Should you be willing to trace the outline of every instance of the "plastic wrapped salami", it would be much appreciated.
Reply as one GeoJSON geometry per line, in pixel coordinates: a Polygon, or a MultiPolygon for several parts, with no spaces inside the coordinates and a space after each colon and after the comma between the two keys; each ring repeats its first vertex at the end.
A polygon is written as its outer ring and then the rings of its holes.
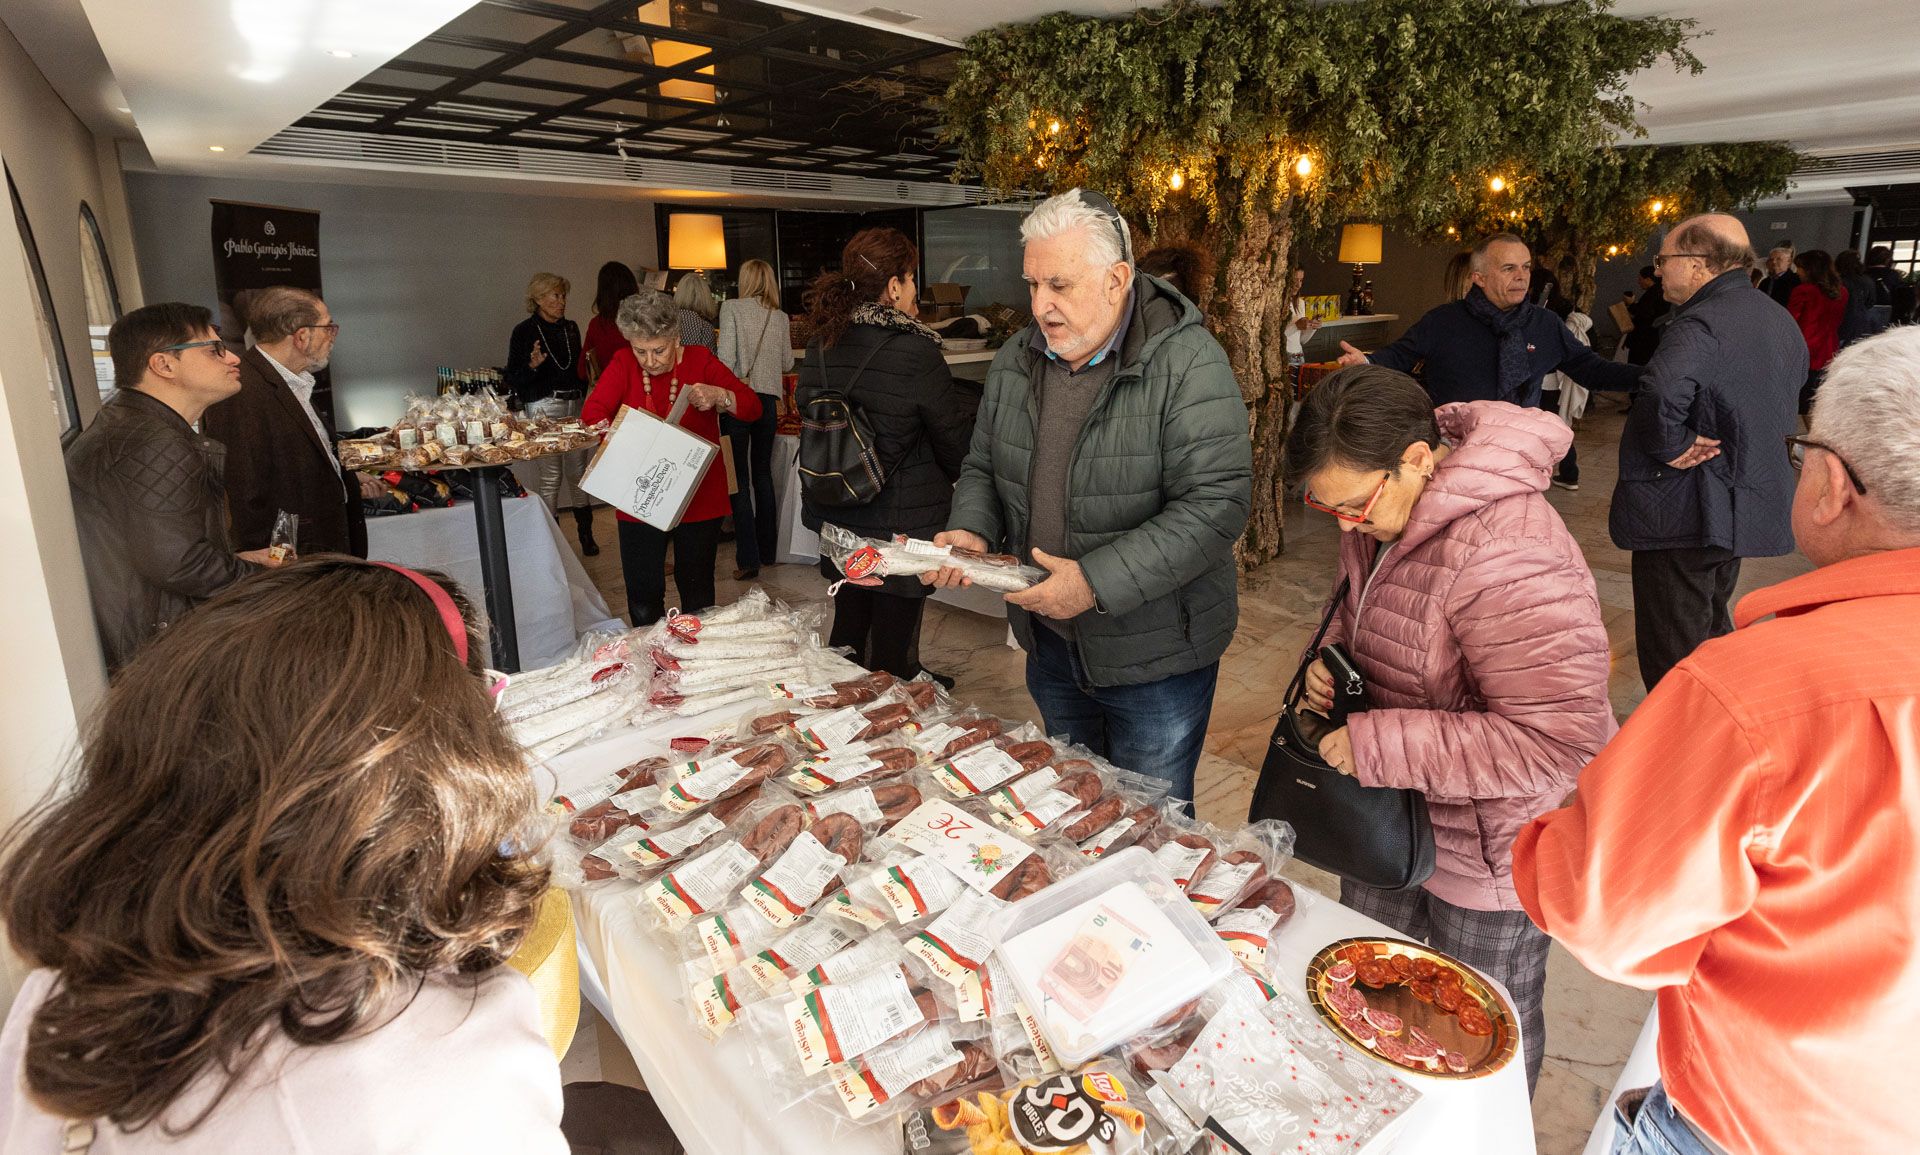
{"type": "Polygon", "coordinates": [[[891,1120],[915,1110],[976,1093],[993,1093],[1005,1088],[987,1030],[983,1028],[941,1020],[857,1058],[827,1070],[825,1088],[816,1088],[808,1097],[847,1125],[870,1125],[891,1120]]]}
{"type": "Polygon", "coordinates": [[[823,526],[820,535],[822,550],[850,583],[877,586],[882,578],[924,574],[948,567],[959,568],[973,584],[1002,593],[1018,592],[1048,578],[1044,569],[1023,564],[1010,555],[980,553],[898,535],[888,542],[864,537],[830,523],[823,526]]]}
{"type": "Polygon", "coordinates": [[[1264,820],[1230,833],[1216,832],[1216,843],[1224,848],[1221,858],[1206,875],[1188,888],[1189,900],[1203,917],[1212,920],[1233,909],[1274,877],[1290,857],[1295,834],[1288,823],[1275,820],[1264,820]]]}
{"type": "Polygon", "coordinates": [[[997,737],[1005,730],[1005,724],[1000,719],[977,711],[962,711],[946,715],[929,723],[911,738],[909,743],[925,765],[935,765],[949,760],[997,737]]]}
{"type": "Polygon", "coordinates": [[[1270,983],[1274,976],[1269,948],[1272,940],[1285,930],[1300,908],[1316,901],[1306,890],[1278,877],[1272,877],[1245,895],[1239,905],[1219,915],[1212,922],[1215,932],[1248,972],[1261,982],[1270,983]]]}

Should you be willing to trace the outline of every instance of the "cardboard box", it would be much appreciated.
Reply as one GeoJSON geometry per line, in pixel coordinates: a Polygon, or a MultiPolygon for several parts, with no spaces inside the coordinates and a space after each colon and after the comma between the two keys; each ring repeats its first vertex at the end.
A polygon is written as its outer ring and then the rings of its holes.
{"type": "Polygon", "coordinates": [[[947,320],[964,315],[966,298],[971,286],[959,283],[930,283],[924,286],[925,300],[921,307],[921,321],[947,320]]]}
{"type": "Polygon", "coordinates": [[[679,426],[678,419],[685,410],[687,397],[683,392],[667,421],[647,411],[623,406],[603,442],[591,460],[579,484],[579,489],[664,532],[677,526],[705,474],[720,453],[717,445],[679,426]]]}

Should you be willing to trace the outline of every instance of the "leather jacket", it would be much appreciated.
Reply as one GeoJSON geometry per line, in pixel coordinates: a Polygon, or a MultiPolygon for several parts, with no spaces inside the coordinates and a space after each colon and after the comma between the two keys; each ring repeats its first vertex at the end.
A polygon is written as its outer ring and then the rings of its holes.
{"type": "Polygon", "coordinates": [[[145,641],[230,583],[259,569],[235,555],[229,543],[223,472],[224,451],[220,444],[195,432],[186,420],[164,403],[135,389],[123,387],[108,400],[96,418],[66,449],[65,458],[76,521],[94,612],[110,672],[126,664],[145,641]]]}

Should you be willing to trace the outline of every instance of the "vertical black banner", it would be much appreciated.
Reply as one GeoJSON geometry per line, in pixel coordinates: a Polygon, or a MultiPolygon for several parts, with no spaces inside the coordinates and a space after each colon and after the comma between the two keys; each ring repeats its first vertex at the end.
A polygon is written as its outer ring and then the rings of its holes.
{"type": "MultiPolygon", "coordinates": [[[[223,337],[238,344],[244,337],[245,296],[248,292],[282,284],[322,293],[319,242],[319,213],[315,210],[212,200],[211,230],[217,294],[220,306],[219,326],[223,337]]],[[[311,403],[329,428],[335,428],[329,369],[318,372],[311,403]]]]}

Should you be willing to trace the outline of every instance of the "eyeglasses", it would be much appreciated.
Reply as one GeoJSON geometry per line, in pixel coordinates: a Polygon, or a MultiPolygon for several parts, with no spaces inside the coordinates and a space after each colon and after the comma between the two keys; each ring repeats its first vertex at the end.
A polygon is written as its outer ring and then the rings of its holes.
{"type": "Polygon", "coordinates": [[[1309,507],[1331,515],[1341,521],[1353,524],[1363,524],[1369,521],[1371,512],[1383,494],[1385,487],[1392,475],[1390,470],[1382,479],[1362,508],[1357,514],[1327,504],[1316,498],[1309,489],[1303,495],[1303,503],[1309,507]]]}
{"type": "Polygon", "coordinates": [[[332,335],[337,335],[341,326],[337,323],[328,323],[326,324],[315,324],[299,326],[298,328],[305,329],[316,329],[323,330],[332,335]]]}
{"type": "Polygon", "coordinates": [[[155,351],[162,352],[180,352],[197,348],[207,348],[218,358],[229,354],[238,355],[238,351],[227,341],[220,339],[209,339],[175,344],[162,347],[155,351]]]}
{"type": "Polygon", "coordinates": [[[1675,253],[1655,255],[1652,262],[1657,271],[1669,260],[1688,258],[1706,260],[1710,254],[1698,253],[1675,253]]]}
{"type": "Polygon", "coordinates": [[[1849,463],[1828,445],[1802,436],[1789,435],[1784,438],[1787,447],[1790,464],[1797,473],[1804,468],[1805,454],[1808,449],[1819,449],[1832,455],[1841,463],[1848,478],[1858,494],[1865,496],[1869,491],[1849,463]]]}

